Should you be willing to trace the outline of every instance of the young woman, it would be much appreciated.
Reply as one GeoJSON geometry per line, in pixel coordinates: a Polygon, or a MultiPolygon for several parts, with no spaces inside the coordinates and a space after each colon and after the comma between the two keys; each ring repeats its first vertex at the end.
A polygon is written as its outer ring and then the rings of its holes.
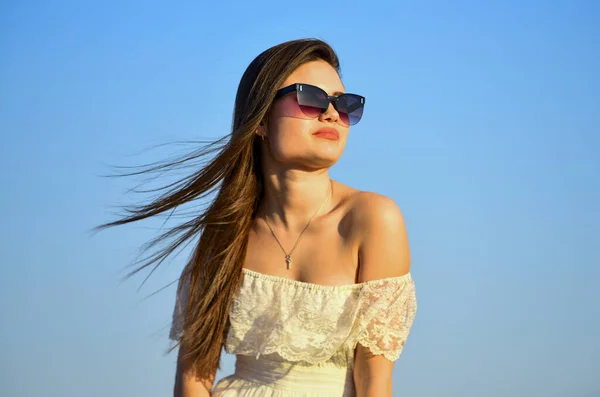
{"type": "Polygon", "coordinates": [[[192,238],[198,241],[181,277],[171,336],[180,345],[174,395],[181,397],[252,397],[336,396],[383,397],[392,395],[392,367],[400,355],[416,313],[415,289],[409,270],[410,264],[409,249],[403,216],[393,200],[374,193],[360,191],[330,179],[328,171],[342,155],[351,126],[361,119],[366,98],[347,92],[340,79],[338,58],[332,48],[320,40],[296,40],[277,45],[260,54],[245,71],[237,92],[232,132],[228,139],[183,160],[193,160],[212,153],[210,161],[152,203],[138,207],[131,215],[106,226],[131,222],[174,210],[216,189],[216,196],[205,211],[161,237],[180,236],[154,259],[155,263],[192,238]],[[223,347],[236,357],[236,373],[213,384],[223,347]]]}

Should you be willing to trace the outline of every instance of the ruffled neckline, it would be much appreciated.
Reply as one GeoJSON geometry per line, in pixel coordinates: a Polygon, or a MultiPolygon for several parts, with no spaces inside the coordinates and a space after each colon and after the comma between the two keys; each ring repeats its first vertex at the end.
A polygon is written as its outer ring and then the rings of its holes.
{"type": "Polygon", "coordinates": [[[412,281],[412,277],[410,272],[400,276],[391,277],[375,280],[371,280],[359,283],[330,286],[300,281],[278,276],[269,275],[244,268],[242,270],[244,275],[258,280],[281,284],[289,285],[302,288],[317,290],[337,291],[344,290],[359,290],[367,286],[375,286],[383,284],[392,283],[400,284],[412,281]]]}

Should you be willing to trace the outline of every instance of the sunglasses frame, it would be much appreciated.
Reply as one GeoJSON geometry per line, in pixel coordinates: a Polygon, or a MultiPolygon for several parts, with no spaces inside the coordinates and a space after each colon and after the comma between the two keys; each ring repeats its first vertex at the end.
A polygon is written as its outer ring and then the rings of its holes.
{"type": "MultiPolygon", "coordinates": [[[[282,88],[277,91],[275,95],[275,100],[280,98],[292,92],[300,92],[303,90],[303,86],[314,88],[321,91],[324,95],[328,102],[332,104],[336,110],[336,111],[340,112],[337,107],[337,102],[345,96],[350,96],[358,98],[363,109],[366,101],[364,96],[356,94],[348,93],[344,93],[337,96],[331,96],[326,93],[322,88],[309,84],[303,83],[295,83],[288,86],[282,88]]],[[[321,114],[326,113],[327,108],[320,113],[321,114]]],[[[357,123],[362,119],[362,114],[361,117],[356,123],[349,125],[353,125],[357,123]]],[[[342,112],[349,115],[350,113],[342,112]]]]}

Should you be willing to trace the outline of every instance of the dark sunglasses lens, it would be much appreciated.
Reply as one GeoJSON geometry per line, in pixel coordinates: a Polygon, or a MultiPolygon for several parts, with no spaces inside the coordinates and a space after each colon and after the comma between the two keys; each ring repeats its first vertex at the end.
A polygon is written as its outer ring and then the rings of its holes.
{"type": "Polygon", "coordinates": [[[359,122],[362,117],[364,109],[364,98],[358,95],[350,94],[342,94],[336,103],[336,109],[338,112],[342,121],[348,125],[353,125],[359,122]]]}
{"type": "Polygon", "coordinates": [[[297,90],[297,95],[298,103],[303,113],[307,116],[313,118],[317,117],[327,109],[329,105],[329,101],[325,92],[319,88],[307,85],[300,85],[297,90]]]}

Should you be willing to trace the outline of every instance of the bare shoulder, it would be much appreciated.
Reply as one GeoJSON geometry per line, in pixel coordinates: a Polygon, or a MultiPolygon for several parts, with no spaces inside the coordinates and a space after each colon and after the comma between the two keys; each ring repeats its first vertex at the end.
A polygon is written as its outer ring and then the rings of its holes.
{"type": "Polygon", "coordinates": [[[359,243],[359,282],[398,276],[408,273],[410,269],[410,253],[405,222],[403,214],[396,202],[392,199],[383,195],[371,192],[356,191],[349,200],[349,209],[352,213],[352,226],[359,243]]]}
{"type": "Polygon", "coordinates": [[[404,220],[403,215],[399,207],[394,200],[386,196],[376,193],[371,192],[357,191],[351,201],[351,208],[356,222],[354,226],[364,228],[384,226],[395,226],[399,227],[404,225],[404,220]]]}
{"type": "Polygon", "coordinates": [[[398,227],[404,226],[404,219],[401,210],[394,200],[386,196],[376,193],[358,190],[335,181],[335,188],[338,193],[339,199],[343,204],[345,212],[351,216],[352,220],[352,227],[357,231],[373,228],[377,228],[386,224],[393,227],[394,225],[398,227]]]}

